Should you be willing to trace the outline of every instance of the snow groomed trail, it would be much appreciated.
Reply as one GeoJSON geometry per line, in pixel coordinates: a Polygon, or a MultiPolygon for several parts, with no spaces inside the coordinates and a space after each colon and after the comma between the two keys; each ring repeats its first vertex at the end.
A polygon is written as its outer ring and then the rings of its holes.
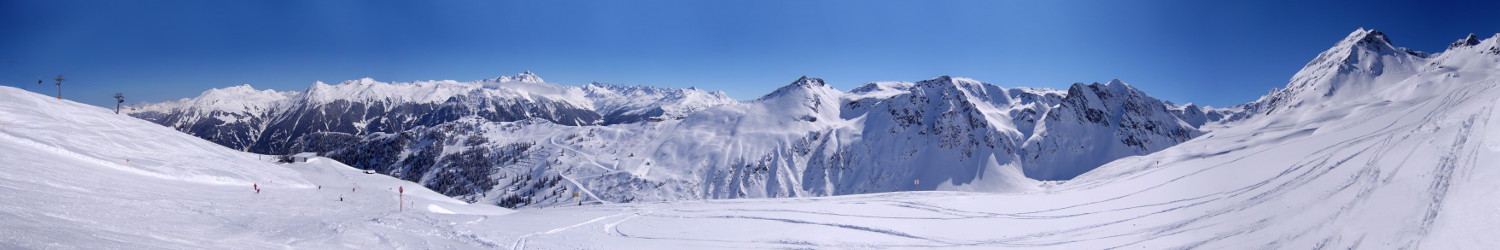
{"type": "Polygon", "coordinates": [[[510,213],[505,208],[464,204],[411,183],[381,175],[369,175],[325,158],[285,166],[258,160],[256,155],[238,152],[156,125],[99,108],[4,87],[0,96],[0,180],[0,249],[67,248],[92,249],[122,248],[126,249],[387,248],[469,248],[499,242],[454,230],[434,221],[467,221],[510,213]],[[400,212],[396,187],[404,187],[409,208],[437,208],[453,214],[442,214],[424,210],[400,212]]]}

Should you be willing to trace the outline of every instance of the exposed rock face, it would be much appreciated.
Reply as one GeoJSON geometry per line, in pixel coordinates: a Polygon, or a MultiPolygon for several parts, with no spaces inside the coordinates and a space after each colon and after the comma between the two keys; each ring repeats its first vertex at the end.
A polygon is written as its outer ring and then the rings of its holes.
{"type": "Polygon", "coordinates": [[[579,88],[547,84],[530,73],[475,82],[440,81],[392,84],[363,79],[332,85],[317,83],[304,92],[240,91],[279,96],[234,112],[194,109],[211,95],[143,109],[133,115],[171,126],[183,125],[185,131],[231,147],[262,153],[319,152],[350,165],[407,179],[460,199],[509,206],[540,206],[567,203],[573,193],[586,193],[589,199],[617,201],[837,195],[908,190],[962,190],[985,191],[1026,190],[1038,186],[1037,180],[1064,180],[1117,158],[1154,152],[1203,133],[1196,128],[1224,117],[1195,106],[1179,107],[1154,99],[1118,80],[1103,84],[1076,84],[1067,91],[1023,88],[1008,89],[970,79],[944,76],[924,81],[871,83],[843,93],[817,78],[803,77],[756,100],[737,102],[720,92],[594,83],[579,88]]]}

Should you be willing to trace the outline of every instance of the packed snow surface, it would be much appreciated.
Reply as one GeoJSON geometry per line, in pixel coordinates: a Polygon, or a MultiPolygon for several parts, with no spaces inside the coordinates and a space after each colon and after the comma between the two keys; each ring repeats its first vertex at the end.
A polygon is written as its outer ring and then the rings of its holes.
{"type": "MultiPolygon", "coordinates": [[[[1500,233],[1500,182],[1500,94],[1500,38],[1476,42],[1464,42],[1438,55],[1407,53],[1388,61],[1401,70],[1386,70],[1366,57],[1392,57],[1360,47],[1339,63],[1313,63],[1293,78],[1292,87],[1261,99],[1275,109],[1246,106],[1260,113],[1155,153],[1118,159],[1064,182],[1044,182],[1037,188],[998,193],[936,191],[883,193],[807,198],[705,200],[649,203],[584,203],[513,211],[491,206],[466,204],[410,183],[378,174],[368,174],[322,157],[304,163],[278,164],[109,110],[0,86],[0,195],[0,248],[410,248],[611,249],[1004,247],[1085,249],[1106,248],[1380,248],[1497,248],[1491,237],[1500,233]],[[1360,77],[1308,77],[1352,74],[1360,77]]],[[[770,107],[779,98],[806,99],[832,94],[816,88],[761,98],[770,107]]],[[[659,170],[600,165],[596,167],[650,176],[659,170]]],[[[809,110],[804,115],[821,118],[838,117],[838,109],[809,110]]],[[[1353,41],[1387,41],[1361,29],[1353,41]]],[[[899,84],[876,84],[863,94],[876,95],[899,84]]]]}

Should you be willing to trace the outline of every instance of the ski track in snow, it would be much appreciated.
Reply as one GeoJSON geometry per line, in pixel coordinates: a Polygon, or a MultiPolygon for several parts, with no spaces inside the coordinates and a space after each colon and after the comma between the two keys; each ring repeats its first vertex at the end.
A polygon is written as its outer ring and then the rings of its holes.
{"type": "Polygon", "coordinates": [[[590,224],[593,224],[602,220],[622,215],[630,214],[632,213],[623,213],[606,216],[598,217],[581,223],[552,229],[545,232],[533,233],[521,236],[512,244],[512,249],[523,249],[528,238],[539,235],[552,234],[578,227],[590,224]]]}
{"type": "MultiPolygon", "coordinates": [[[[606,203],[613,203],[608,201],[601,199],[580,182],[564,173],[558,172],[558,176],[571,183],[589,197],[599,202],[606,203]]],[[[557,135],[548,136],[548,142],[554,146],[564,149],[571,150],[571,148],[558,144],[552,139],[557,135]]],[[[607,171],[613,171],[595,163],[594,165],[607,171]]],[[[550,159],[553,157],[540,157],[540,159],[550,159]]],[[[544,151],[544,154],[550,155],[550,151],[544,151]]],[[[574,151],[577,155],[582,153],[574,151]]],[[[594,163],[593,161],[589,161],[590,163],[594,163]]]]}
{"type": "MultiPolygon", "coordinates": [[[[427,202],[418,196],[407,196],[414,211],[399,213],[386,210],[357,221],[314,223],[330,231],[311,232],[286,242],[295,247],[345,243],[341,246],[429,247],[498,248],[529,249],[669,246],[782,248],[1037,247],[1125,248],[1206,247],[1251,244],[1269,246],[1349,246],[1376,239],[1399,246],[1419,246],[1440,222],[1457,173],[1475,170],[1480,150],[1473,134],[1491,118],[1493,102],[1471,115],[1444,118],[1441,107],[1479,102],[1476,96],[1495,96],[1490,87],[1476,92],[1448,94],[1431,102],[1387,112],[1343,130],[1334,125],[1266,127],[1249,134],[1230,130],[1216,136],[1219,141],[1266,140],[1281,145],[1305,145],[1306,150],[1273,146],[1212,142],[1188,143],[1182,151],[1168,150],[1135,162],[1160,166],[1122,171],[1107,178],[1066,183],[1053,189],[1017,194],[992,194],[949,192],[909,192],[810,198],[714,200],[665,203],[633,203],[523,210],[504,216],[470,214],[444,202],[427,202]],[[1411,181],[1422,181],[1421,206],[1404,206],[1419,214],[1413,222],[1394,222],[1411,229],[1387,230],[1378,238],[1340,233],[1343,224],[1369,216],[1368,208],[1387,203],[1377,200],[1411,181]],[[1184,195],[1161,196],[1181,191],[1183,183],[1246,171],[1237,175],[1255,178],[1184,195]],[[1404,165],[1426,158],[1408,148],[1439,138],[1437,167],[1414,170],[1404,165]],[[1285,169],[1246,168],[1274,158],[1287,161],[1285,169]],[[806,234],[787,234],[781,232],[817,232],[806,234]]],[[[357,174],[358,170],[344,168],[301,168],[304,176],[330,190],[359,189],[344,194],[346,199],[397,199],[382,188],[394,184],[366,185],[372,179],[388,176],[357,174]]],[[[20,139],[3,130],[0,140],[111,168],[113,163],[20,139]]],[[[271,207],[300,199],[281,195],[292,191],[270,185],[251,203],[271,207]]],[[[77,214],[45,213],[44,217],[89,224],[108,223],[77,214]]],[[[152,234],[141,236],[193,246],[194,241],[152,234]]],[[[597,197],[573,176],[560,175],[591,197],[597,197]]],[[[570,154],[584,154],[550,139],[551,145],[570,154]]],[[[218,209],[189,208],[190,213],[214,215],[218,209]]],[[[261,236],[228,237],[254,241],[261,236]]]]}
{"type": "MultiPolygon", "coordinates": [[[[139,162],[176,162],[162,157],[255,159],[252,155],[220,147],[203,147],[177,132],[142,125],[98,109],[0,86],[0,122],[31,126],[0,128],[0,191],[8,200],[0,206],[0,248],[440,248],[519,249],[670,248],[868,248],[997,247],[1093,249],[1138,248],[1434,248],[1495,248],[1487,239],[1496,233],[1495,197],[1500,124],[1494,124],[1500,97],[1493,54],[1478,54],[1478,59],[1431,62],[1443,69],[1485,79],[1448,80],[1457,76],[1418,71],[1399,81],[1374,77],[1372,94],[1383,88],[1422,87],[1434,90],[1394,89],[1404,95],[1296,95],[1287,98],[1311,98],[1266,116],[1253,118],[1149,155],[1122,158],[1068,181],[1048,182],[1044,188],[1010,193],[928,191],[772,199],[742,199],[625,203],[512,210],[460,202],[409,182],[358,170],[324,158],[290,164],[221,161],[240,176],[205,177],[196,172],[174,177],[173,166],[139,167],[101,158],[112,155],[89,150],[125,150],[140,144],[103,144],[96,141],[44,141],[59,134],[81,134],[86,130],[75,124],[46,124],[64,120],[30,108],[52,111],[89,124],[124,124],[92,135],[142,139],[193,154],[143,156],[139,162]],[[396,187],[407,187],[404,195],[391,192],[396,187]]],[[[589,176],[558,175],[595,200],[603,201],[581,182],[603,175],[625,173],[647,176],[653,154],[643,154],[637,166],[604,167],[596,156],[556,141],[557,133],[549,135],[547,147],[518,165],[545,168],[554,150],[605,172],[589,176]]],[[[1295,79],[1328,79],[1316,69],[1353,75],[1322,55],[1295,79]]],[[[1299,88],[1349,87],[1347,82],[1293,82],[1299,88]]],[[[1329,59],[1374,52],[1336,46],[1329,59]]],[[[800,185],[800,180],[773,173],[765,179],[800,185]]],[[[737,143],[724,145],[731,154],[748,149],[737,143]]],[[[657,149],[673,146],[652,141],[640,146],[657,149]]],[[[1370,34],[1361,29],[1340,45],[1370,34]]],[[[796,170],[776,165],[778,174],[796,170]]],[[[1484,45],[1500,45],[1500,39],[1491,38],[1484,45]]],[[[1383,60],[1403,55],[1377,54],[1383,60]]],[[[1448,58],[1453,54],[1435,54],[1429,58],[1448,58]]]]}
{"type": "Polygon", "coordinates": [[[202,176],[178,177],[127,166],[116,162],[100,159],[96,157],[89,156],[51,145],[9,135],[0,130],[0,138],[5,139],[17,144],[24,145],[34,148],[64,155],[70,158],[86,161],[101,166],[105,166],[111,169],[123,172],[165,180],[195,182],[195,183],[221,185],[243,185],[252,183],[231,180],[226,178],[217,178],[202,176]]]}

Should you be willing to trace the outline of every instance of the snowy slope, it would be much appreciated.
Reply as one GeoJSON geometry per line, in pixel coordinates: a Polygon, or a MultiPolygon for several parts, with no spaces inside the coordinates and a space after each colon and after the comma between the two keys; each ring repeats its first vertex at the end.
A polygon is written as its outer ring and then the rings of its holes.
{"type": "MultiPolygon", "coordinates": [[[[280,180],[287,185],[306,186],[310,184],[297,179],[294,172],[285,170],[261,170],[252,165],[236,164],[245,161],[254,161],[257,157],[228,150],[199,150],[203,148],[224,149],[220,146],[149,122],[123,115],[113,115],[112,111],[93,106],[54,99],[17,89],[10,88],[0,93],[0,99],[6,102],[0,109],[5,120],[5,132],[0,137],[7,140],[7,145],[20,146],[71,156],[76,160],[89,162],[118,171],[163,179],[217,185],[247,185],[258,180],[271,181],[280,180]],[[153,134],[126,133],[137,131],[148,131],[153,134]],[[104,112],[111,115],[101,117],[104,112]]],[[[24,155],[7,153],[6,160],[20,160],[28,158],[24,155]]]]}
{"type": "Polygon", "coordinates": [[[179,127],[180,131],[190,132],[230,148],[245,149],[260,139],[270,115],[282,108],[288,99],[299,94],[295,92],[280,92],[272,90],[256,90],[247,84],[239,86],[205,91],[198,97],[190,99],[186,98],[175,101],[128,107],[122,113],[173,127],[179,127]]]}
{"type": "MultiPolygon", "coordinates": [[[[1115,160],[1072,179],[1004,193],[930,191],[791,198],[576,204],[619,192],[592,187],[638,188],[666,196],[677,192],[650,180],[688,181],[682,168],[661,167],[663,162],[703,160],[742,151],[772,151],[771,161],[811,161],[797,149],[819,150],[781,139],[809,130],[841,131],[819,135],[813,142],[851,139],[856,117],[837,124],[815,124],[807,118],[844,117],[849,101],[833,112],[813,102],[834,94],[803,78],[775,97],[696,112],[683,120],[599,126],[566,126],[539,119],[497,123],[469,117],[443,129],[473,131],[455,139],[408,139],[422,144],[473,145],[525,143],[527,154],[545,155],[516,168],[535,172],[505,174],[548,176],[553,182],[624,181],[635,185],[584,184],[580,187],[531,190],[534,194],[583,192],[587,198],[550,200],[547,208],[510,211],[482,205],[467,205],[422,188],[407,188],[410,212],[393,212],[391,187],[414,184],[353,169],[325,159],[282,166],[102,109],[0,86],[0,190],[8,200],[0,206],[0,248],[491,248],[536,249],[618,248],[637,249],[768,248],[1148,248],[1363,248],[1488,249],[1500,246],[1490,238],[1499,232],[1500,182],[1500,123],[1500,35],[1420,58],[1411,72],[1382,74],[1382,82],[1260,113],[1157,152],[1115,160]],[[796,108],[764,121],[737,121],[740,113],[767,112],[769,107],[796,108]],[[764,140],[784,143],[786,149],[748,147],[734,140],[764,140]],[[640,151],[607,154],[606,142],[624,141],[640,151]],[[650,138],[707,138],[694,145],[672,145],[686,140],[650,138]],[[259,195],[243,185],[246,181],[265,185],[259,195]],[[702,153],[683,148],[731,147],[702,153]],[[112,158],[132,157],[132,164],[111,163],[112,158]],[[532,135],[552,132],[532,143],[532,135]]],[[[922,96],[967,95],[941,102],[953,115],[921,115],[932,124],[986,118],[1000,110],[961,101],[1003,93],[1015,101],[1018,90],[927,83],[922,96]]],[[[856,91],[861,98],[923,99],[911,93],[925,83],[901,84],[881,83],[856,91]]],[[[924,140],[988,134],[946,126],[954,130],[924,140]]]]}
{"type": "MultiPolygon", "coordinates": [[[[529,72],[521,74],[469,82],[445,81],[423,81],[403,83],[386,83],[367,78],[331,85],[318,82],[301,92],[256,91],[245,86],[211,90],[195,98],[166,103],[130,107],[126,113],[165,125],[180,128],[185,132],[234,148],[252,152],[278,154],[290,153],[286,143],[307,134],[321,132],[339,132],[359,135],[378,132],[396,132],[422,126],[432,126],[472,115],[495,121],[511,121],[540,118],[559,124],[580,125],[601,123],[601,116],[594,111],[595,103],[583,89],[547,83],[529,72]]],[[[658,107],[646,105],[638,108],[649,109],[658,107]]],[[[700,101],[705,105],[713,105],[712,101],[700,101]]]]}
{"type": "Polygon", "coordinates": [[[384,248],[405,247],[422,248],[481,247],[498,245],[440,224],[412,223],[434,220],[473,221],[510,212],[489,205],[469,205],[410,183],[379,175],[369,175],[325,158],[305,163],[281,165],[261,160],[260,156],[239,152],[142,120],[114,114],[111,110],[49,97],[9,87],[0,87],[0,190],[6,201],[0,205],[0,249],[62,248],[98,249],[103,248],[199,249],[208,248],[384,248]],[[401,212],[395,191],[385,189],[405,187],[408,212],[401,212]],[[263,189],[258,195],[252,185],[263,189]]]}
{"type": "Polygon", "coordinates": [[[1126,156],[1141,155],[1161,150],[1196,137],[1201,133],[1197,128],[1207,122],[1208,117],[1199,113],[1187,112],[1178,113],[1170,111],[1167,105],[1117,79],[1104,84],[1073,84],[1059,106],[1050,110],[1038,124],[1038,128],[1021,149],[1027,176],[1044,180],[1067,180],[1103,164],[1126,156]]]}
{"type": "Polygon", "coordinates": [[[1489,249],[1498,246],[1491,236],[1500,233],[1500,213],[1495,213],[1500,185],[1490,180],[1500,177],[1500,55],[1499,39],[1489,38],[1416,61],[1415,71],[1383,74],[1379,84],[1349,82],[1344,93],[1310,99],[1268,114],[1263,113],[1159,152],[1117,160],[1065,182],[1052,184],[1043,190],[1009,194],[938,192],[910,192],[814,198],[716,200],[553,209],[521,212],[528,221],[553,221],[556,229],[521,240],[526,247],[569,248],[596,246],[642,246],[800,248],[952,247],[1085,248],[1242,248],[1249,245],[1276,248],[1366,248],[1489,249]]]}
{"type": "MultiPolygon", "coordinates": [[[[358,168],[369,169],[419,183],[462,200],[513,207],[567,204],[575,193],[604,202],[632,202],[730,198],[818,196],[918,190],[1009,192],[1037,189],[1039,184],[1024,167],[1027,162],[1073,160],[1067,172],[1050,178],[1065,179],[1119,157],[1149,153],[1201,134],[1158,101],[1118,81],[1085,97],[1054,90],[1022,88],[1007,89],[965,78],[945,76],[918,82],[879,82],[841,93],[818,78],[802,77],[756,100],[715,105],[675,118],[623,124],[571,126],[538,119],[504,122],[470,116],[446,123],[397,132],[356,135],[344,133],[313,133],[289,143],[294,151],[320,152],[358,168]],[[1081,111],[1059,114],[1067,102],[1075,100],[1113,119],[1102,125],[1088,122],[1081,111]],[[1063,148],[1067,153],[1051,148],[1028,149],[1034,145],[1063,148]],[[1100,149],[1075,150],[1081,146],[1096,146],[1100,149]],[[1076,133],[1089,129],[1100,131],[1092,134],[1076,133]]],[[[683,99],[657,97],[651,93],[691,93],[695,91],[593,84],[584,88],[608,107],[622,105],[624,99],[647,103],[670,99],[670,103],[697,103],[683,99]]]]}

